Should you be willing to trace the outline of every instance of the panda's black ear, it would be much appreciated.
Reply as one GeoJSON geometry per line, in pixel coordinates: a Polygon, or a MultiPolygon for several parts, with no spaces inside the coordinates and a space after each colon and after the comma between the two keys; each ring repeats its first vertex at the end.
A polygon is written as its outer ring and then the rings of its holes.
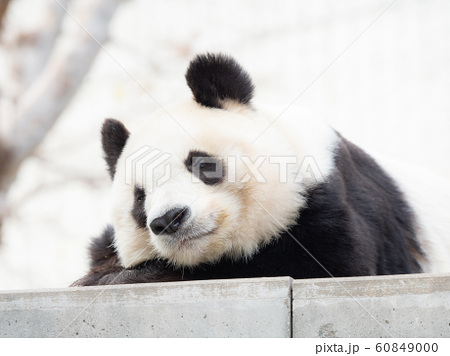
{"type": "Polygon", "coordinates": [[[130,133],[126,128],[120,121],[113,119],[106,119],[102,127],[101,131],[102,141],[102,145],[104,153],[104,157],[106,162],[108,166],[108,170],[112,180],[113,179],[116,171],[117,162],[126,143],[130,133]]]}
{"type": "Polygon", "coordinates": [[[216,108],[224,108],[224,102],[228,99],[245,105],[249,104],[253,96],[254,86],[248,73],[232,58],[226,55],[220,54],[208,54],[198,55],[192,60],[186,73],[186,77],[187,83],[191,90],[197,103],[207,107],[216,108]]]}

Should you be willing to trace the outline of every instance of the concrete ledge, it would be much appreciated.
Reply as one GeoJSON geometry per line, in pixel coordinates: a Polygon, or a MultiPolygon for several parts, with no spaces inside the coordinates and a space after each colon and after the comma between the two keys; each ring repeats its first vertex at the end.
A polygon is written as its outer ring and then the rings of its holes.
{"type": "Polygon", "coordinates": [[[263,278],[254,279],[165,283],[96,287],[71,288],[69,289],[0,293],[0,336],[5,337],[200,337],[291,337],[291,278],[263,278]]]}
{"type": "Polygon", "coordinates": [[[436,275],[418,274],[409,275],[324,279],[298,280],[293,283],[293,337],[450,337],[450,275],[436,275]]]}
{"type": "Polygon", "coordinates": [[[163,283],[97,287],[71,288],[52,290],[0,292],[0,337],[241,337],[450,337],[450,275],[411,275],[299,280],[295,281],[286,277],[163,283]]]}

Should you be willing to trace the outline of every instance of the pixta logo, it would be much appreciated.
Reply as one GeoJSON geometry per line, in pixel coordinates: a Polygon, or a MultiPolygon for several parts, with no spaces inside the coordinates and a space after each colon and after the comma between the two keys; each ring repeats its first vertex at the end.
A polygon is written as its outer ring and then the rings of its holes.
{"type": "MultiPolygon", "coordinates": [[[[260,156],[253,159],[247,156],[241,156],[237,157],[231,156],[225,158],[209,156],[201,156],[192,158],[191,169],[192,174],[191,178],[193,183],[199,183],[206,179],[210,181],[220,181],[224,176],[227,182],[232,183],[236,182],[245,183],[251,181],[256,181],[260,183],[268,183],[264,174],[268,165],[274,167],[270,170],[272,179],[275,168],[278,173],[278,182],[283,183],[292,182],[309,185],[323,182],[324,178],[314,158],[306,155],[300,162],[296,156],[260,156]],[[261,168],[266,165],[266,169],[261,168]]],[[[170,180],[172,172],[170,162],[171,154],[149,146],[144,146],[126,158],[125,180],[126,184],[132,185],[138,182],[148,191],[152,191],[156,187],[160,186],[170,180]]]]}
{"type": "Polygon", "coordinates": [[[127,184],[132,185],[137,181],[141,183],[146,191],[152,191],[154,187],[161,185],[169,180],[171,176],[171,171],[169,162],[168,162],[172,155],[166,152],[148,146],[144,146],[129,156],[125,160],[125,175],[126,173],[125,182],[127,184]],[[151,186],[148,186],[150,182],[151,186]]]}

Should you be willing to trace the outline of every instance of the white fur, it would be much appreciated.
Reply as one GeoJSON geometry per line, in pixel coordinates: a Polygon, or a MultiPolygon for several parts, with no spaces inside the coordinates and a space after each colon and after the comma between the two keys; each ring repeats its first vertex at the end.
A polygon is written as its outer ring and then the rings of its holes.
{"type": "Polygon", "coordinates": [[[204,108],[191,100],[168,109],[170,116],[164,111],[158,112],[149,118],[140,129],[132,133],[118,162],[113,187],[114,196],[113,219],[116,233],[115,245],[122,263],[125,267],[130,267],[148,259],[162,257],[176,265],[189,266],[216,261],[226,255],[233,257],[251,256],[262,246],[278,236],[282,230],[294,223],[299,211],[305,204],[304,192],[329,174],[333,166],[332,158],[337,139],[333,130],[312,115],[296,116],[286,114],[276,120],[275,114],[265,114],[235,103],[229,102],[226,110],[204,108]],[[166,234],[156,235],[149,229],[138,229],[130,213],[133,203],[133,193],[135,184],[146,187],[147,196],[145,206],[149,223],[174,207],[190,206],[191,215],[183,225],[188,227],[186,235],[176,240],[166,234]],[[142,174],[133,174],[131,184],[127,184],[126,159],[146,145],[170,154],[171,179],[155,187],[156,178],[164,175],[164,166],[157,167],[142,181],[142,174]],[[185,168],[184,161],[191,150],[198,150],[224,158],[227,174],[225,181],[215,186],[208,186],[198,180],[185,168]],[[286,182],[280,182],[280,164],[270,163],[270,157],[286,157],[298,159],[296,163],[284,165],[286,182]],[[258,182],[252,170],[256,165],[265,182],[258,182]],[[301,165],[306,159],[311,164],[311,158],[315,169],[309,170],[301,165]],[[253,168],[249,162],[255,162],[253,168]],[[311,171],[317,173],[308,176],[311,171]]]}
{"type": "MultiPolygon", "coordinates": [[[[113,217],[116,234],[115,245],[122,263],[127,268],[149,259],[163,257],[176,265],[189,266],[216,261],[225,255],[235,257],[250,256],[294,222],[305,203],[304,193],[329,175],[333,168],[333,157],[338,138],[334,130],[308,112],[291,114],[287,112],[278,118],[276,112],[255,111],[246,106],[231,102],[225,103],[226,110],[204,108],[191,100],[168,109],[170,116],[163,110],[149,117],[139,130],[132,133],[118,162],[113,187],[113,217]],[[149,229],[139,229],[131,214],[135,184],[145,187],[147,195],[145,208],[148,219],[147,224],[174,207],[190,207],[191,213],[184,225],[189,226],[184,236],[175,240],[169,235],[156,235],[149,229]],[[223,158],[227,173],[225,181],[215,186],[208,186],[198,180],[186,169],[184,161],[191,150],[203,151],[223,158]],[[155,187],[155,182],[165,174],[166,165],[159,166],[145,177],[138,166],[134,172],[125,172],[126,159],[146,146],[170,154],[168,161],[171,173],[170,179],[155,187]],[[278,162],[281,157],[287,157],[288,165],[273,164],[270,160],[278,162]],[[286,182],[279,182],[282,176],[286,178],[286,182]],[[286,168],[287,172],[280,172],[280,168],[286,168]],[[256,181],[261,176],[265,181],[256,181]]],[[[450,272],[450,214],[450,184],[427,172],[379,157],[378,162],[388,171],[399,185],[415,212],[419,241],[427,258],[419,259],[424,272],[450,272]]]]}

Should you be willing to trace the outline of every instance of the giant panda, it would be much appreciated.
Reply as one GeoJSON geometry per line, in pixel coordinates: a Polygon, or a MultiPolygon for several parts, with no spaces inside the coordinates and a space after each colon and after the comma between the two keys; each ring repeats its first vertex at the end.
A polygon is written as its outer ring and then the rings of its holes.
{"type": "Polygon", "coordinates": [[[378,275],[450,271],[450,226],[447,217],[444,194],[428,195],[419,187],[403,185],[360,148],[353,144],[332,128],[312,115],[294,115],[287,113],[277,118],[253,105],[254,86],[248,73],[231,56],[207,53],[196,56],[191,62],[185,76],[194,97],[170,107],[163,108],[145,120],[140,128],[131,132],[119,121],[107,118],[101,130],[104,155],[113,184],[112,223],[90,246],[91,269],[86,276],[75,282],[74,286],[208,279],[285,276],[307,278],[378,275]]]}

